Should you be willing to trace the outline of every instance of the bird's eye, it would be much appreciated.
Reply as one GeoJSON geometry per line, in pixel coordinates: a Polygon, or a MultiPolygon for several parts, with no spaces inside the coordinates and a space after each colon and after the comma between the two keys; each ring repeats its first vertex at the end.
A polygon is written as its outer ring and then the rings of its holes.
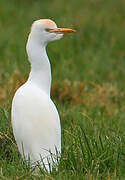
{"type": "Polygon", "coordinates": [[[46,28],[45,30],[46,32],[50,32],[52,30],[50,28],[46,28]]]}

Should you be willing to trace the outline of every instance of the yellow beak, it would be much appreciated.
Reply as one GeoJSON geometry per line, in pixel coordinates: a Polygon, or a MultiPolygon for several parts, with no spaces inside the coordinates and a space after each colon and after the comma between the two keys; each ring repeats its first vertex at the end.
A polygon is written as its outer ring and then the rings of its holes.
{"type": "Polygon", "coordinates": [[[54,29],[48,29],[48,32],[61,33],[73,33],[77,31],[72,29],[66,28],[56,28],[54,29]]]}

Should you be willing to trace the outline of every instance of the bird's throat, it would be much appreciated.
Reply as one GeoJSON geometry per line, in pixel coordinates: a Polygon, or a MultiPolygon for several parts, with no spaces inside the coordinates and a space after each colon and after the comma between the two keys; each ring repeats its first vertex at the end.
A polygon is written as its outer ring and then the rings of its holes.
{"type": "Polygon", "coordinates": [[[28,80],[29,81],[31,82],[29,83],[33,83],[39,87],[39,88],[50,96],[51,82],[51,68],[50,64],[46,51],[46,46],[44,45],[42,45],[36,42],[33,42],[33,40],[28,40],[27,47],[27,52],[29,60],[31,64],[31,69],[28,80]]]}

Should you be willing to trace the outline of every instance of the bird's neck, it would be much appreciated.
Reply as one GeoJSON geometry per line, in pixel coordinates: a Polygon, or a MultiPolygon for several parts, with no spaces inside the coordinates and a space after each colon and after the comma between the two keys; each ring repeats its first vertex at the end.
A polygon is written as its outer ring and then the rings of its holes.
{"type": "Polygon", "coordinates": [[[26,47],[29,60],[31,64],[31,71],[29,75],[28,81],[37,85],[42,90],[50,96],[51,82],[51,68],[50,64],[46,51],[46,46],[44,43],[43,45],[39,43],[34,41],[33,39],[29,37],[27,44],[27,47],[26,47]]]}

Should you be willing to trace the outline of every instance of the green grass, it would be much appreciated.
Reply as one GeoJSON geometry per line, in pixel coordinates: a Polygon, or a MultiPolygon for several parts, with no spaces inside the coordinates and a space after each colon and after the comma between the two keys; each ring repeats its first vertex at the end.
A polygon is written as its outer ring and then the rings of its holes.
{"type": "Polygon", "coordinates": [[[103,0],[89,0],[76,0],[51,1],[31,0],[1,0],[0,3],[0,179],[5,179],[9,180],[16,179],[29,180],[34,179],[63,180],[77,179],[81,180],[94,179],[114,179],[125,179],[125,85],[124,81],[125,73],[125,20],[124,22],[125,13],[124,9],[125,5],[125,0],[116,1],[112,0],[107,1],[103,0]],[[30,69],[25,50],[26,41],[31,25],[33,21],[42,18],[49,18],[54,20],[61,27],[70,27],[77,30],[76,34],[65,36],[62,40],[49,44],[47,49],[52,66],[53,77],[52,98],[56,104],[60,113],[62,128],[62,155],[58,171],[53,171],[51,174],[41,171],[37,174],[33,174],[24,162],[18,152],[12,132],[10,117],[11,102],[15,91],[22,83],[26,81],[30,69]]]}

